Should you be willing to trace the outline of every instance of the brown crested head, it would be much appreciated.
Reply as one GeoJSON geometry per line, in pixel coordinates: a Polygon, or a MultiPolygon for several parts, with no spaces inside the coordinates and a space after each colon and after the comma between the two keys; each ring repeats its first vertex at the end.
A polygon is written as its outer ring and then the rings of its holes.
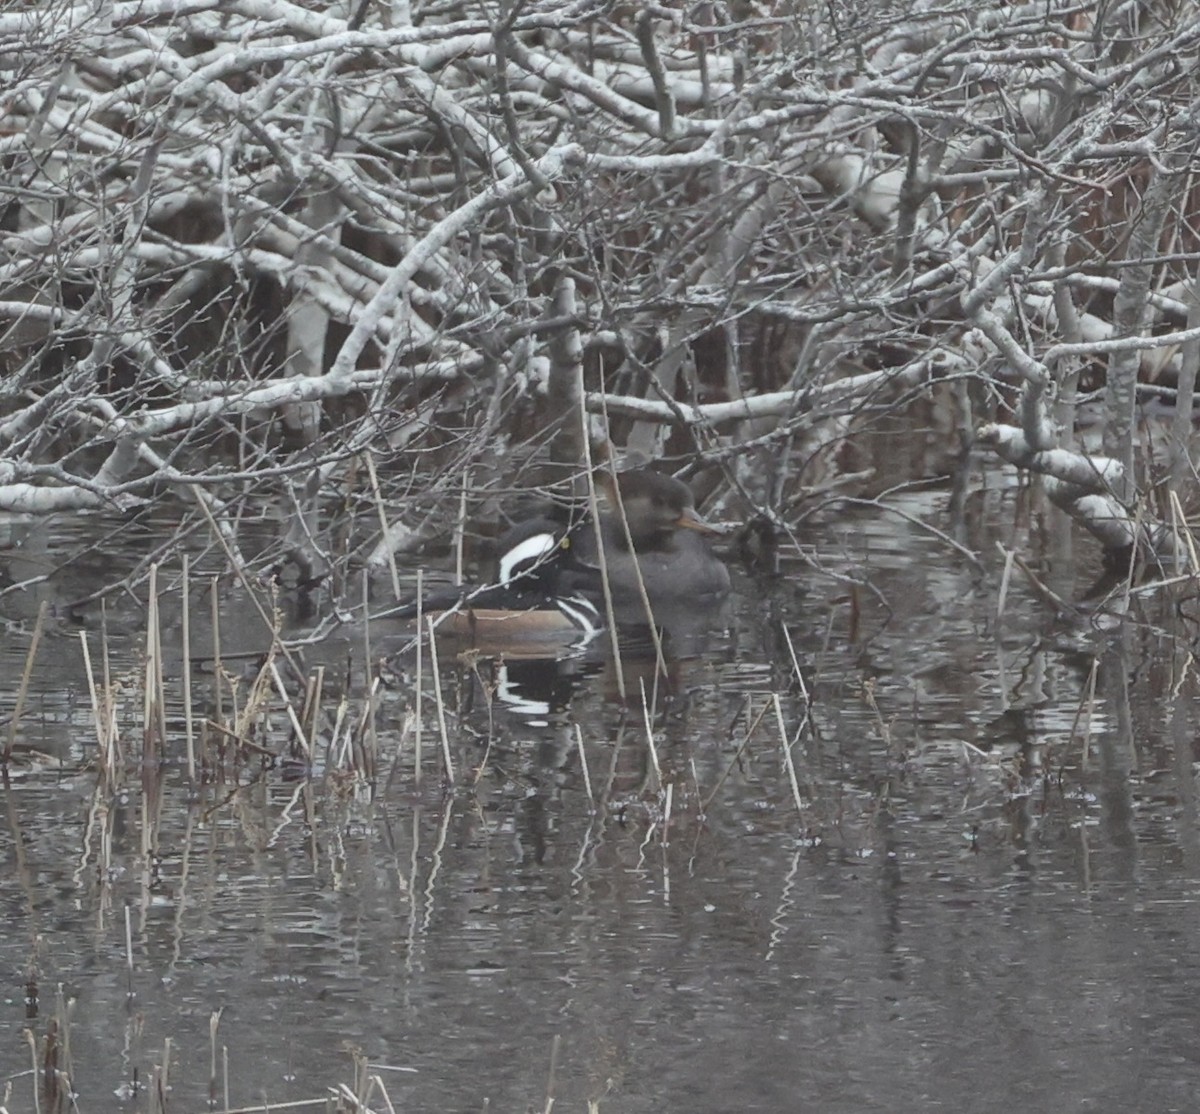
{"type": "Polygon", "coordinates": [[[615,498],[612,473],[602,471],[597,477],[597,485],[604,493],[610,514],[617,515],[623,508],[633,541],[647,540],[679,528],[687,529],[706,534],[719,534],[721,530],[701,518],[695,511],[693,494],[686,484],[675,478],[644,469],[621,472],[616,478],[620,499],[615,498]]]}

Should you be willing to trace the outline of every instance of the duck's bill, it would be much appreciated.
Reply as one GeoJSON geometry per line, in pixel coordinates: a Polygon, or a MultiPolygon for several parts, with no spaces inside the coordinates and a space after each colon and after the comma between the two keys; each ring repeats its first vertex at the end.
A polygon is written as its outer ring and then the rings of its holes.
{"type": "Polygon", "coordinates": [[[675,523],[675,526],[692,530],[702,534],[717,536],[723,536],[729,533],[730,528],[724,525],[712,523],[700,517],[693,510],[686,510],[675,523]]]}

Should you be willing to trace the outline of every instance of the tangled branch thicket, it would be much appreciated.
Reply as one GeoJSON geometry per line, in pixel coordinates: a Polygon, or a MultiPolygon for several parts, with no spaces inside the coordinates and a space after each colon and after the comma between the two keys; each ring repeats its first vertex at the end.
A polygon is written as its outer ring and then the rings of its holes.
{"type": "Polygon", "coordinates": [[[716,458],[783,512],[801,478],[792,462],[846,437],[897,400],[956,384],[964,432],[983,419],[982,438],[1008,460],[1046,474],[1054,497],[1113,547],[1151,539],[1134,510],[1134,402],[1146,382],[1179,389],[1181,422],[1188,422],[1198,352],[1196,154],[1200,13],[1195,4],[815,4],[800,0],[636,6],[588,0],[300,4],[277,0],[27,0],[0,13],[0,158],[5,166],[0,238],[0,509],[23,511],[125,506],[174,488],[226,524],[234,497],[304,478],[310,501],[360,482],[368,454],[396,518],[414,526],[474,469],[510,480],[585,411],[607,417],[609,434],[638,450],[716,458]],[[1074,407],[1081,390],[1104,387],[1105,456],[1075,451],[1074,407]]]}

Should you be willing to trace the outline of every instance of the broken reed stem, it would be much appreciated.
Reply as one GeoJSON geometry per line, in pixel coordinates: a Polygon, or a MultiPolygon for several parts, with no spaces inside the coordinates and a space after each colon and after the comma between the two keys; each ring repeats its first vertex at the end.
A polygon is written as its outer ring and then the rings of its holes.
{"type": "Polygon", "coordinates": [[[800,738],[807,726],[812,733],[812,703],[791,637],[786,625],[783,623],[783,633],[788,649],[797,685],[804,703],[804,715],[796,734],[796,739],[800,738]]]}
{"type": "Polygon", "coordinates": [[[170,1092],[170,1066],[172,1038],[166,1036],[164,1040],[162,1062],[159,1068],[158,1087],[158,1100],[160,1108],[165,1112],[167,1108],[167,1097],[170,1092]]]}
{"type": "Polygon", "coordinates": [[[416,592],[417,596],[416,680],[414,703],[414,779],[415,787],[420,788],[422,765],[422,709],[424,628],[423,621],[423,571],[419,568],[417,572],[416,592]]]}
{"type": "Polygon", "coordinates": [[[102,780],[106,781],[112,776],[111,759],[103,717],[99,701],[95,675],[90,656],[86,632],[81,630],[79,633],[89,691],[98,748],[98,762],[102,780]]]}
{"type": "Polygon", "coordinates": [[[368,571],[364,568],[362,572],[362,583],[364,626],[365,682],[369,690],[366,713],[367,717],[362,745],[364,760],[364,773],[369,770],[368,776],[373,778],[376,767],[375,758],[377,751],[376,712],[376,702],[375,695],[378,685],[378,677],[373,677],[371,638],[368,600],[369,586],[368,571]]]}
{"type": "Polygon", "coordinates": [[[361,776],[369,781],[374,779],[376,768],[376,750],[373,740],[376,707],[378,702],[381,679],[377,676],[372,679],[365,706],[362,710],[356,730],[348,734],[349,765],[361,776]]]}
{"type": "Polygon", "coordinates": [[[34,1033],[31,1029],[25,1028],[26,1040],[30,1050],[32,1069],[30,1073],[33,1085],[33,1108],[36,1114],[40,1114],[40,1090],[37,1043],[34,1033]]]}
{"type": "Polygon", "coordinates": [[[117,721],[117,709],[112,677],[110,648],[107,635],[107,604],[101,600],[101,640],[103,675],[104,710],[111,762],[113,770],[121,762],[122,758],[117,721]]]}
{"type": "Polygon", "coordinates": [[[784,760],[795,804],[802,823],[804,819],[804,811],[791,751],[792,747],[788,739],[780,699],[778,693],[773,693],[772,698],[779,731],[784,760]]]}
{"type": "Polygon", "coordinates": [[[325,666],[321,665],[317,668],[315,676],[313,707],[311,718],[309,724],[309,732],[311,737],[316,738],[318,733],[319,718],[323,701],[325,666]]]}
{"type": "Polygon", "coordinates": [[[656,791],[661,792],[663,788],[663,780],[653,735],[653,731],[650,712],[643,678],[639,678],[639,685],[641,696],[643,719],[649,751],[656,780],[656,791]]]}
{"type": "Polygon", "coordinates": [[[361,586],[363,625],[364,673],[364,684],[369,684],[372,657],[369,597],[369,571],[364,567],[361,576],[361,586]]]}
{"type": "Polygon", "coordinates": [[[74,1076],[71,1047],[71,1030],[75,1000],[65,998],[63,984],[59,982],[56,989],[56,1011],[60,1049],[59,1056],[59,1072],[66,1080],[68,1093],[73,1093],[74,1088],[71,1082],[74,1076]]]}
{"type": "Polygon", "coordinates": [[[454,583],[456,587],[461,586],[464,580],[464,550],[468,501],[470,468],[469,466],[462,471],[459,504],[453,532],[453,544],[455,555],[455,576],[454,583]]]}
{"type": "Polygon", "coordinates": [[[100,788],[98,785],[93,802],[93,806],[89,811],[89,826],[95,820],[99,820],[99,835],[98,862],[103,887],[107,887],[112,876],[112,840],[113,814],[106,805],[102,805],[100,788]]]}
{"type": "MultiPolygon", "coordinates": [[[[1094,657],[1092,662],[1088,680],[1087,694],[1081,711],[1084,719],[1083,740],[1083,745],[1081,757],[1081,772],[1085,771],[1089,760],[1090,745],[1099,663],[1099,658],[1094,657]]],[[[1075,723],[1072,727],[1073,734],[1081,713],[1077,713],[1075,723]]]]}
{"type": "MultiPolygon", "coordinates": [[[[310,739],[316,742],[320,734],[321,706],[323,698],[323,683],[325,666],[318,666],[314,673],[306,680],[305,697],[300,718],[310,739]]],[[[330,737],[331,747],[336,741],[336,730],[330,737]]]]}
{"type": "Polygon", "coordinates": [[[338,765],[338,759],[334,756],[342,754],[344,748],[341,743],[344,727],[346,738],[349,738],[353,728],[347,724],[350,709],[348,699],[343,692],[338,704],[334,719],[334,723],[329,735],[329,743],[327,750],[329,757],[328,764],[335,767],[338,765]]]}
{"type": "Polygon", "coordinates": [[[188,555],[184,553],[182,563],[181,603],[182,607],[182,672],[187,770],[189,780],[194,786],[196,779],[195,744],[192,693],[190,612],[190,563],[188,555]]]}
{"type": "Polygon", "coordinates": [[[577,746],[585,788],[591,807],[593,814],[596,809],[596,803],[591,782],[582,733],[580,726],[577,722],[574,726],[577,746]]]}
{"type": "Polygon", "coordinates": [[[494,707],[495,701],[495,683],[485,682],[479,670],[478,661],[474,661],[471,667],[474,674],[486,696],[487,726],[486,742],[484,752],[480,760],[477,764],[470,784],[475,787],[486,773],[495,737],[494,707]]]}
{"type": "Polygon", "coordinates": [[[214,719],[217,724],[224,725],[222,685],[223,670],[221,656],[219,590],[219,577],[213,576],[211,586],[211,619],[213,644],[212,648],[214,679],[213,685],[214,701],[214,719]]]}
{"type": "Polygon", "coordinates": [[[1173,534],[1176,540],[1176,545],[1182,539],[1187,549],[1187,553],[1190,564],[1190,571],[1193,576],[1200,572],[1200,560],[1198,556],[1194,537],[1188,525],[1186,516],[1177,493],[1175,489],[1171,489],[1169,493],[1173,524],[1173,534]]]}
{"type": "Polygon", "coordinates": [[[798,660],[797,654],[786,622],[782,622],[781,627],[788,650],[795,677],[807,707],[809,703],[809,695],[798,660]]]}
{"type": "MultiPolygon", "coordinates": [[[[730,774],[748,745],[759,724],[766,713],[767,705],[764,704],[747,729],[741,742],[721,776],[701,805],[701,813],[705,813],[714,797],[730,774]]],[[[748,696],[746,703],[748,708],[753,706],[748,696]]]]}
{"type": "Polygon", "coordinates": [[[661,844],[664,849],[669,845],[669,828],[672,816],[673,798],[673,787],[674,783],[668,783],[666,787],[664,798],[662,824],[662,835],[661,844]]]}
{"type": "MultiPolygon", "coordinates": [[[[618,693],[623,703],[626,699],[623,666],[611,587],[607,573],[607,563],[599,514],[598,500],[593,473],[593,464],[590,445],[590,438],[587,434],[588,420],[585,410],[581,416],[584,431],[583,442],[584,459],[589,511],[597,549],[597,559],[605,608],[605,620],[608,627],[610,643],[613,654],[618,693]]],[[[581,385],[578,392],[582,411],[584,395],[581,385]]],[[[577,373],[582,380],[582,366],[577,373]]]]}
{"type": "MultiPolygon", "coordinates": [[[[659,675],[665,678],[668,674],[662,643],[661,634],[654,616],[639,561],[634,559],[632,567],[640,601],[647,620],[648,629],[656,656],[656,687],[659,675]]],[[[607,466],[611,483],[611,502],[622,531],[624,544],[630,554],[636,555],[637,551],[625,510],[615,464],[610,458],[607,466]]],[[[605,414],[605,424],[607,429],[607,414],[605,414]]]]}
{"type": "MultiPolygon", "coordinates": [[[[366,462],[371,490],[382,532],[382,536],[385,540],[390,537],[390,527],[373,460],[373,455],[369,450],[363,453],[366,462]]],[[[386,544],[385,549],[388,562],[394,601],[400,601],[401,590],[394,546],[386,544]]]]}
{"type": "Polygon", "coordinates": [[[440,671],[437,650],[434,623],[432,618],[426,618],[430,641],[430,666],[434,687],[435,698],[446,776],[450,784],[454,784],[455,776],[450,751],[444,704],[440,680],[440,671]]]}
{"type": "Polygon", "coordinates": [[[151,798],[155,791],[148,783],[151,779],[151,771],[155,769],[151,763],[142,763],[142,792],[140,796],[141,821],[139,835],[139,849],[145,884],[149,886],[149,877],[152,866],[152,831],[151,798]]]}
{"type": "Polygon", "coordinates": [[[126,960],[127,964],[127,997],[131,999],[135,996],[133,981],[134,968],[133,959],[131,913],[130,905],[126,903],[124,907],[126,960]]]}
{"type": "Polygon", "coordinates": [[[369,1061],[365,1054],[359,1048],[351,1049],[351,1055],[353,1067],[353,1077],[352,1090],[356,1102],[359,1107],[365,1106],[369,1082],[369,1061]]]}
{"type": "MultiPolygon", "coordinates": [[[[313,749],[309,738],[296,713],[294,705],[288,694],[276,663],[272,658],[268,665],[272,681],[277,694],[283,702],[290,723],[300,744],[303,753],[307,761],[311,764],[314,758],[313,749]]],[[[247,717],[250,712],[250,701],[247,701],[247,717]]]]}
{"type": "Polygon", "coordinates": [[[165,758],[167,740],[166,693],[166,679],[164,665],[162,631],[162,614],[159,597],[156,592],[154,603],[154,616],[153,633],[155,656],[155,693],[157,748],[159,758],[165,758]]]}
{"type": "Polygon", "coordinates": [[[368,1094],[368,1101],[374,1098],[374,1092],[378,1092],[382,1099],[384,1105],[383,1108],[388,1114],[396,1114],[395,1108],[391,1101],[382,1078],[379,1074],[373,1074],[369,1077],[370,1087],[368,1094]]]}
{"type": "Polygon", "coordinates": [[[336,1089],[337,1095],[345,1099],[349,1105],[331,1106],[332,1096],[313,1099],[304,1099],[281,1102],[260,1103],[230,1109],[227,1098],[221,1114],[275,1114],[275,1112],[318,1109],[328,1114],[329,1110],[349,1111],[353,1114],[372,1114],[367,1108],[358,1103],[357,1098],[345,1084],[339,1084],[336,1089]]]}
{"type": "Polygon", "coordinates": [[[561,1042],[561,1035],[556,1033],[552,1042],[551,1054],[546,1093],[546,1100],[542,1114],[551,1114],[555,1100],[557,1067],[561,1042]]]}
{"type": "Polygon", "coordinates": [[[148,598],[143,685],[142,759],[143,765],[150,761],[153,725],[157,720],[155,701],[159,689],[155,634],[157,626],[157,564],[152,564],[149,573],[149,594],[148,598]]]}
{"type": "Polygon", "coordinates": [[[217,1099],[217,1045],[216,1041],[219,1025],[224,1007],[220,1007],[210,1015],[209,1031],[210,1035],[210,1062],[209,1103],[210,1107],[215,1107],[217,1099]]]}
{"type": "Polygon", "coordinates": [[[314,703],[316,679],[315,675],[311,675],[305,679],[304,694],[299,715],[299,720],[310,737],[315,737],[313,729],[313,707],[314,703]]]}
{"type": "Polygon", "coordinates": [[[1003,618],[1008,593],[1014,566],[1015,551],[1005,549],[1005,563],[998,592],[996,610],[997,619],[1003,618]]]}
{"type": "Polygon", "coordinates": [[[21,718],[35,660],[48,607],[48,601],[44,599],[40,603],[30,646],[26,659],[19,688],[18,689],[7,741],[0,765],[7,767],[10,761],[16,738],[19,722],[21,718]]]}

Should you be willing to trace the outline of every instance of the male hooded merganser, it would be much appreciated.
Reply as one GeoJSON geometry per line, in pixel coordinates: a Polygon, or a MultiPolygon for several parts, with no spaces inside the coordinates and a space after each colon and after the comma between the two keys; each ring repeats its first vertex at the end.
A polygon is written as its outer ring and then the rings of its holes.
{"type": "MultiPolygon", "coordinates": [[[[560,524],[543,517],[518,523],[499,540],[495,582],[474,589],[456,588],[428,593],[423,600],[422,613],[434,618],[436,628],[442,632],[488,642],[521,642],[549,638],[588,639],[602,629],[602,619],[596,606],[580,588],[560,584],[561,573],[570,563],[571,533],[560,524]]],[[[415,603],[387,613],[389,617],[413,618],[418,613],[415,603]]]]}
{"type": "Polygon", "coordinates": [[[596,482],[606,500],[599,516],[599,544],[595,527],[587,523],[576,530],[571,564],[561,570],[560,581],[594,594],[601,591],[601,574],[607,577],[617,617],[645,621],[642,587],[652,610],[700,606],[719,602],[730,590],[729,570],[710,548],[704,536],[723,532],[696,515],[692,491],[681,480],[640,468],[615,476],[601,471],[596,482]],[[587,571],[581,583],[580,568],[587,571]]]}

